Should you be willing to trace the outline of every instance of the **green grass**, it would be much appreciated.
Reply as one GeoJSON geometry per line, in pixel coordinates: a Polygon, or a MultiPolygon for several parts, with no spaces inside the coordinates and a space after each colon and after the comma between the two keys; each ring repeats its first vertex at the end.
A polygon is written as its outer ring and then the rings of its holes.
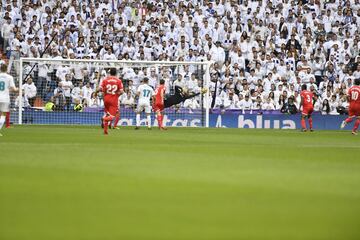
{"type": "Polygon", "coordinates": [[[273,130],[206,129],[173,128],[166,132],[141,130],[136,132],[131,128],[112,130],[109,136],[103,136],[97,127],[17,126],[3,131],[4,136],[0,138],[0,240],[89,240],[136,239],[173,240],[182,239],[207,240],[236,239],[257,240],[272,239],[276,240],[319,239],[360,239],[360,137],[354,137],[349,132],[333,131],[320,131],[312,133],[301,133],[297,131],[273,130]]]}

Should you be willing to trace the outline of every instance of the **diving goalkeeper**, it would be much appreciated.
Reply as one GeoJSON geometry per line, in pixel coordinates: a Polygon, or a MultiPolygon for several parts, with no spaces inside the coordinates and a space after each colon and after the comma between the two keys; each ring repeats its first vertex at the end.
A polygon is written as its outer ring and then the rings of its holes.
{"type": "Polygon", "coordinates": [[[165,90],[165,82],[164,80],[160,80],[160,84],[155,91],[155,93],[153,101],[153,109],[156,114],[156,115],[158,121],[158,125],[160,130],[166,130],[166,129],[163,125],[163,120],[164,114],[163,112],[164,108],[168,108],[174,105],[176,105],[180,103],[185,101],[187,99],[192,98],[200,94],[201,93],[203,94],[207,92],[206,89],[202,89],[200,93],[192,94],[190,94],[185,91],[179,86],[175,86],[175,92],[173,95],[169,95],[166,97],[164,96],[165,90]]]}
{"type": "Polygon", "coordinates": [[[199,93],[189,93],[179,86],[175,86],[175,93],[172,95],[167,96],[164,101],[164,108],[168,108],[174,105],[176,105],[186,100],[207,92],[207,90],[203,88],[199,93]]]}

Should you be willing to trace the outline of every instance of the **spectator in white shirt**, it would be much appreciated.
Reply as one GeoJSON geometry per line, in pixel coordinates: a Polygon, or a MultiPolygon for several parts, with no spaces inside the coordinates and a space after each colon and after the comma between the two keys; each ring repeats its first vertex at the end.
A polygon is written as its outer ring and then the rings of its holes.
{"type": "MultiPolygon", "coordinates": [[[[80,82],[78,86],[77,84],[74,88],[73,87],[71,91],[72,103],[81,102],[82,102],[83,97],[82,86],[82,82],[80,82]]],[[[87,102],[86,102],[87,104],[89,103],[87,102]]]]}
{"type": "Polygon", "coordinates": [[[135,100],[133,95],[129,88],[126,88],[124,94],[121,95],[119,100],[120,100],[121,105],[125,106],[127,108],[133,108],[135,105],[135,100]]]}
{"type": "Polygon", "coordinates": [[[229,89],[227,96],[226,103],[224,101],[224,106],[225,104],[228,109],[239,109],[239,99],[238,95],[235,94],[234,89],[229,89]]]}
{"type": "Polygon", "coordinates": [[[33,108],[36,99],[37,89],[34,83],[33,82],[32,77],[28,77],[25,84],[24,83],[22,87],[24,92],[24,96],[28,101],[31,107],[32,106],[33,108]]]}
{"type": "Polygon", "coordinates": [[[330,110],[329,114],[332,115],[339,115],[338,111],[337,110],[337,109],[339,105],[339,103],[338,103],[336,95],[332,95],[330,100],[329,101],[330,110]]]}
{"type": "Polygon", "coordinates": [[[14,25],[12,23],[12,19],[9,17],[7,17],[6,21],[2,24],[1,29],[1,36],[3,39],[3,44],[2,49],[5,50],[6,50],[9,45],[9,41],[11,34],[12,30],[14,27],[14,25]]]}
{"type": "Polygon", "coordinates": [[[245,110],[250,110],[252,109],[252,105],[253,105],[249,95],[245,95],[245,98],[240,101],[239,103],[239,107],[242,111],[243,114],[245,114],[245,110]]]}
{"type": "Polygon", "coordinates": [[[261,110],[262,104],[262,100],[261,96],[257,96],[255,100],[256,101],[253,101],[251,109],[254,110],[261,110]]]}
{"type": "Polygon", "coordinates": [[[71,74],[66,74],[64,80],[60,82],[63,93],[66,101],[64,107],[65,105],[65,110],[70,111],[71,109],[71,105],[72,101],[71,96],[71,91],[73,87],[72,78],[71,74]]]}
{"type": "Polygon", "coordinates": [[[91,86],[90,82],[87,82],[85,86],[82,86],[81,90],[83,98],[88,104],[90,101],[91,96],[93,92],[93,88],[91,86]]]}
{"type": "Polygon", "coordinates": [[[219,41],[217,41],[216,44],[211,47],[210,52],[210,53],[212,60],[216,62],[221,66],[224,64],[225,60],[225,52],[223,48],[221,46],[221,42],[219,41]]]}
{"type": "Polygon", "coordinates": [[[262,108],[260,109],[264,110],[268,110],[266,111],[271,110],[275,110],[275,105],[273,101],[269,96],[263,104],[262,103],[262,108]]]}
{"type": "Polygon", "coordinates": [[[103,101],[97,96],[96,92],[93,92],[91,96],[90,100],[88,104],[88,107],[92,108],[103,107],[103,101]]]}

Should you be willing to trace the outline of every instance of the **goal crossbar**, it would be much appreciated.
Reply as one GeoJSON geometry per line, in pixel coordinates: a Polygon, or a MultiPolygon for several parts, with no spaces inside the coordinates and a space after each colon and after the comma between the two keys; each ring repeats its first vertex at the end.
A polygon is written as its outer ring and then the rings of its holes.
{"type": "Polygon", "coordinates": [[[88,59],[66,59],[46,58],[21,58],[20,61],[27,62],[50,62],[54,63],[58,62],[65,63],[63,62],[76,63],[97,63],[118,64],[115,66],[122,65],[134,65],[136,64],[149,66],[147,65],[162,66],[168,66],[189,65],[203,65],[208,66],[212,64],[212,62],[210,61],[197,62],[195,61],[146,61],[138,60],[140,61],[134,60],[110,60],[88,59]]]}

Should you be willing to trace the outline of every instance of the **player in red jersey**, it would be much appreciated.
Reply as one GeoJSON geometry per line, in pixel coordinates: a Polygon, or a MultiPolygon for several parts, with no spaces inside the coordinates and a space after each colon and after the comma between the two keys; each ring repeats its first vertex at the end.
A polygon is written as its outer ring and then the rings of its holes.
{"type": "Polygon", "coordinates": [[[356,119],[352,132],[353,135],[357,135],[357,130],[360,124],[360,79],[355,79],[354,84],[348,91],[347,98],[348,96],[349,106],[349,114],[348,118],[343,121],[341,125],[342,129],[355,118],[356,119]]]}
{"type": "Polygon", "coordinates": [[[165,88],[165,82],[162,78],[160,81],[160,85],[156,88],[154,97],[153,98],[153,107],[155,114],[156,112],[156,116],[158,123],[159,129],[163,130],[167,130],[166,129],[163,125],[163,119],[164,115],[163,114],[164,106],[165,88]]]}
{"type": "Polygon", "coordinates": [[[313,94],[311,91],[307,91],[307,87],[306,84],[303,84],[301,88],[302,89],[301,94],[300,93],[301,99],[300,108],[303,107],[301,114],[302,114],[301,119],[302,132],[303,131],[307,131],[305,119],[307,118],[308,119],[310,131],[313,131],[312,113],[314,108],[313,105],[313,94]]]}
{"type": "Polygon", "coordinates": [[[122,81],[118,78],[116,76],[117,72],[115,68],[111,68],[110,71],[110,76],[106,77],[102,82],[100,88],[104,95],[104,107],[105,105],[104,112],[104,117],[102,118],[104,127],[104,134],[108,134],[108,127],[115,118],[114,124],[114,128],[117,128],[117,125],[120,118],[119,107],[119,97],[123,92],[123,86],[122,81]]]}
{"type": "Polygon", "coordinates": [[[5,125],[6,123],[6,128],[10,128],[10,112],[6,112],[6,120],[5,125]]]}

